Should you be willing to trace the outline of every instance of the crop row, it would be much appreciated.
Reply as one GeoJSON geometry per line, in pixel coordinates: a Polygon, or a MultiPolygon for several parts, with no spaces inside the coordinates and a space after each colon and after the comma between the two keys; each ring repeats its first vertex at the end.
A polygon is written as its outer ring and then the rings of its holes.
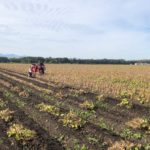
{"type": "MultiPolygon", "coordinates": [[[[58,128],[56,132],[54,132],[55,137],[59,138],[62,137],[62,142],[67,145],[68,148],[70,143],[73,143],[71,146],[73,145],[77,147],[85,147],[87,146],[92,147],[96,144],[100,143],[102,144],[98,146],[102,146],[107,147],[110,143],[105,142],[103,141],[108,141],[108,139],[115,140],[116,142],[121,139],[120,137],[117,141],[117,139],[116,134],[118,137],[118,133],[117,135],[112,128],[109,128],[102,118],[99,118],[100,121],[99,126],[99,130],[97,124],[93,122],[90,125],[88,120],[90,120],[90,119],[84,118],[85,114],[84,112],[95,112],[92,115],[92,121],[97,120],[98,120],[96,115],[99,109],[95,108],[95,101],[84,100],[80,102],[79,106],[80,108],[85,111],[80,111],[80,109],[74,108],[74,110],[62,109],[65,106],[70,104],[66,103],[64,104],[66,105],[61,104],[62,108],[58,105],[57,94],[55,93],[48,93],[46,92],[42,99],[42,95],[36,96],[38,93],[34,94],[33,89],[31,88],[33,84],[27,85],[23,81],[24,87],[19,85],[19,83],[14,77],[11,77],[3,73],[1,73],[1,75],[5,75],[5,77],[12,79],[17,81],[18,83],[18,84],[14,85],[9,81],[3,80],[2,85],[6,88],[5,93],[6,98],[12,100],[11,95],[15,96],[15,99],[17,100],[12,102],[16,104],[16,105],[27,112],[31,115],[30,117],[34,118],[35,116],[35,111],[37,116],[41,116],[43,113],[43,117],[48,116],[49,116],[47,120],[46,124],[40,126],[44,128],[47,132],[49,129],[48,125],[50,124],[54,124],[53,129],[54,126],[58,128]],[[49,97],[51,97],[47,100],[52,100],[57,102],[52,104],[45,102],[47,101],[43,102],[44,98],[45,95],[45,99],[49,97]],[[76,142],[75,142],[78,137],[79,134],[81,139],[80,143],[76,142]],[[90,136],[80,136],[85,133],[90,136]],[[17,96],[15,95],[15,91],[19,91],[17,96]],[[71,136],[68,135],[68,132],[72,132],[71,136]],[[37,99],[37,102],[31,102],[35,99],[37,99]],[[57,133],[60,128],[63,130],[60,130],[59,134],[57,133]],[[104,138],[102,138],[102,134],[100,133],[103,133],[104,138]],[[11,91],[8,91],[10,87],[11,87],[11,91]],[[32,97],[34,98],[30,98],[30,95],[34,96],[32,97]],[[92,130],[96,130],[96,131],[92,133],[92,130]],[[54,118],[55,121],[51,122],[54,118]],[[97,134],[97,137],[93,136],[97,134]],[[89,141],[91,144],[87,144],[89,141]],[[83,113],[80,114],[79,112],[83,112],[83,113]],[[33,110],[31,111],[34,107],[34,112],[33,110]],[[49,123],[49,121],[50,117],[51,119],[49,123]],[[68,136],[70,140],[68,141],[68,140],[68,136]],[[67,141],[69,142],[67,144],[66,141],[67,141]],[[54,99],[52,99],[53,97],[54,95],[54,99]],[[77,144],[73,144],[75,143],[79,143],[77,144]],[[85,121],[87,120],[88,122],[85,121]],[[94,123],[95,125],[92,124],[94,123]],[[58,126],[59,123],[59,128],[58,126]],[[75,128],[73,129],[70,128],[75,128]],[[109,136],[106,135],[108,134],[109,136]]],[[[133,143],[132,146],[136,142],[140,144],[140,139],[148,139],[149,136],[148,129],[144,129],[145,130],[143,133],[135,131],[137,132],[134,132],[130,129],[124,129],[120,135],[121,135],[123,142],[124,140],[123,139],[129,140],[129,141],[127,145],[131,145],[129,143],[133,143]],[[135,140],[131,140],[133,142],[130,142],[130,139],[134,139],[135,140]]],[[[112,108],[106,106],[106,104],[104,103],[100,103],[103,108],[111,109],[112,108]]],[[[143,129],[142,124],[146,124],[144,119],[143,123],[141,120],[141,123],[140,128],[143,129]]],[[[91,117],[91,114],[86,114],[87,116],[86,117],[91,117]]],[[[60,100],[65,102],[65,98],[60,99],[60,100]]],[[[131,121],[128,121],[128,124],[131,124],[131,121]]],[[[147,122],[147,128],[149,126],[147,122]]],[[[110,116],[107,113],[108,117],[110,116]]],[[[41,118],[42,122],[44,121],[41,118]]],[[[79,96],[81,95],[77,95],[77,97],[79,96]]],[[[51,133],[49,130],[49,134],[51,133]]],[[[39,119],[37,122],[40,121],[39,119]]],[[[116,106],[119,107],[121,106],[116,106]]]]}

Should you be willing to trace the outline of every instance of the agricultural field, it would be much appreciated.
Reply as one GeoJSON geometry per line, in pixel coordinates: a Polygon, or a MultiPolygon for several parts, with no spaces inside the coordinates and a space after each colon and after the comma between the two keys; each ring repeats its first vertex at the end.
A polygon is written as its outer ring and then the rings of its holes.
{"type": "Polygon", "coordinates": [[[114,65],[46,65],[46,74],[42,76],[37,75],[37,78],[28,78],[27,75],[29,64],[0,64],[0,138],[0,149],[15,149],[20,149],[59,150],[140,150],[150,150],[150,66],[114,65]]]}

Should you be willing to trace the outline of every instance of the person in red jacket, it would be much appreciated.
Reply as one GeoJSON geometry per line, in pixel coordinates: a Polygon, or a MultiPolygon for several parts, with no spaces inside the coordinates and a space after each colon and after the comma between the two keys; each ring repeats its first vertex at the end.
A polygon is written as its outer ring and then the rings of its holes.
{"type": "Polygon", "coordinates": [[[28,74],[29,77],[36,77],[36,73],[38,72],[38,66],[36,64],[32,64],[29,69],[28,74]]]}

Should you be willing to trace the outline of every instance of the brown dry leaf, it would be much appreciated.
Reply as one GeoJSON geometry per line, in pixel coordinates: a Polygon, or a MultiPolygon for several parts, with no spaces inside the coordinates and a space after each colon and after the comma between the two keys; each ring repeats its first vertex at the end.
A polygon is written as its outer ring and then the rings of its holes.
{"type": "Polygon", "coordinates": [[[20,92],[21,90],[19,87],[15,86],[16,87],[12,87],[11,90],[16,92],[20,92]]]}
{"type": "Polygon", "coordinates": [[[29,97],[29,93],[25,92],[27,91],[23,91],[19,93],[19,96],[28,98],[29,97]]]}
{"type": "Polygon", "coordinates": [[[131,149],[134,145],[134,144],[127,141],[122,141],[124,140],[120,141],[116,141],[112,146],[107,149],[110,150],[124,150],[131,149]]]}
{"type": "Polygon", "coordinates": [[[136,117],[138,118],[135,118],[127,122],[126,125],[134,129],[140,129],[142,124],[144,123],[144,119],[142,118],[136,117]]]}

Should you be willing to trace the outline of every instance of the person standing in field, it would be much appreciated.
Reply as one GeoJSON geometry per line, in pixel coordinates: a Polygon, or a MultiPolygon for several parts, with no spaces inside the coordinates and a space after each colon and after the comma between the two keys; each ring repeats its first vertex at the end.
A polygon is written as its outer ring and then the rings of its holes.
{"type": "Polygon", "coordinates": [[[32,64],[29,69],[28,74],[29,77],[34,77],[32,78],[36,77],[36,73],[38,72],[38,66],[36,64],[32,64]]]}
{"type": "Polygon", "coordinates": [[[45,71],[45,67],[44,63],[40,63],[38,66],[39,73],[40,75],[44,75],[45,71]]]}
{"type": "Polygon", "coordinates": [[[32,64],[29,68],[28,73],[28,77],[32,77],[32,64]]]}

